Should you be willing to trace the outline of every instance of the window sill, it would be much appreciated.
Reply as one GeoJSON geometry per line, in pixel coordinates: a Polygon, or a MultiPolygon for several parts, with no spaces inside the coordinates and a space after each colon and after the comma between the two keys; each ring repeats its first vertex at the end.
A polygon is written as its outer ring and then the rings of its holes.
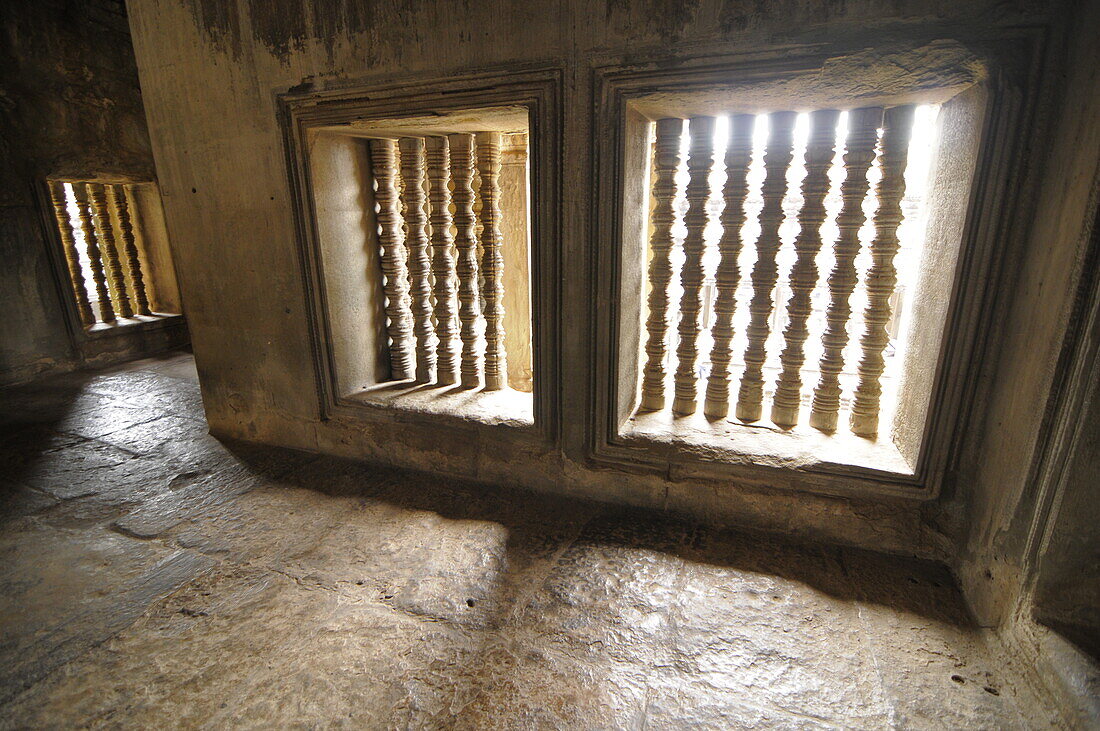
{"type": "Polygon", "coordinates": [[[410,415],[423,415],[456,419],[492,426],[505,426],[517,428],[528,428],[534,425],[532,394],[508,389],[493,391],[465,389],[458,385],[442,387],[431,384],[419,384],[408,380],[378,384],[341,398],[343,404],[385,408],[410,415]]]}
{"type": "Polygon", "coordinates": [[[114,322],[108,323],[98,322],[84,329],[85,333],[91,337],[108,337],[113,334],[123,331],[132,332],[143,330],[153,330],[170,326],[175,323],[183,321],[183,316],[179,314],[161,313],[154,313],[148,316],[136,315],[129,318],[119,318],[114,322]]]}
{"type": "Polygon", "coordinates": [[[620,443],[624,446],[663,446],[670,449],[681,449],[706,460],[734,465],[745,464],[792,469],[804,469],[842,467],[864,469],[899,477],[912,477],[916,472],[889,438],[874,440],[856,436],[846,432],[828,435],[805,426],[784,430],[765,422],[747,425],[732,419],[709,421],[700,413],[686,417],[675,417],[668,411],[636,414],[628,420],[620,430],[620,443]]]}

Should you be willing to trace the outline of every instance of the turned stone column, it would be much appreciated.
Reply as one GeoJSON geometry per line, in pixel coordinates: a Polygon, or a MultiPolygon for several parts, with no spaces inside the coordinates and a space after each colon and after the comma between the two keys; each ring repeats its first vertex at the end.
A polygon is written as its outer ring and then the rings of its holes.
{"type": "Polygon", "coordinates": [[[780,245],[779,229],[784,218],[782,203],[787,190],[787,171],[793,157],[793,129],[796,118],[795,112],[780,112],[769,115],[769,137],[764,157],[765,177],[762,187],[763,205],[759,218],[761,230],[756,244],[757,258],[751,274],[754,293],[749,305],[750,321],[747,328],[748,344],[744,355],[745,369],[740,385],[736,415],[741,421],[752,422],[760,419],[762,411],[763,385],[763,367],[766,360],[766,342],[770,332],[769,323],[773,305],[772,296],[778,277],[776,258],[780,245]]]}
{"type": "Polygon", "coordinates": [[[406,380],[415,377],[415,365],[413,349],[412,318],[410,309],[404,235],[399,205],[396,157],[396,144],[393,140],[371,139],[369,145],[373,176],[376,182],[375,198],[378,208],[379,241],[382,251],[382,265],[386,303],[387,327],[390,343],[391,379],[406,380]]]}
{"type": "Polygon", "coordinates": [[[450,181],[450,158],[448,140],[444,137],[428,137],[425,141],[429,190],[432,257],[432,270],[434,277],[435,311],[437,345],[436,356],[436,382],[440,385],[450,385],[456,383],[459,364],[456,343],[458,339],[458,323],[455,258],[452,251],[453,245],[451,206],[450,181]]]}
{"type": "Polygon", "coordinates": [[[871,244],[872,265],[867,276],[868,300],[864,315],[865,330],[861,339],[862,355],[858,368],[859,378],[850,419],[851,432],[871,438],[877,435],[881,394],[881,378],[885,365],[883,353],[889,341],[887,328],[891,315],[890,299],[898,282],[894,261],[899,248],[897,230],[903,218],[901,203],[904,196],[908,146],[912,131],[915,107],[908,105],[889,109],[884,113],[881,149],[881,177],[876,189],[878,206],[874,215],[875,236],[871,244]]]}
{"type": "Polygon", "coordinates": [[[109,323],[115,322],[116,318],[111,299],[96,232],[88,197],[88,185],[76,182],[72,187],[77,206],[92,274],[95,283],[101,322],[109,323]]]}
{"type": "Polygon", "coordinates": [[[862,205],[869,189],[868,171],[874,159],[879,125],[884,111],[878,107],[854,109],[849,114],[844,158],[845,178],[841,185],[842,206],[837,218],[838,235],[834,245],[834,265],[828,279],[830,301],[826,313],[826,328],[822,338],[823,352],[819,364],[820,372],[810,415],[810,426],[830,434],[836,430],[841,392],[839,377],[844,365],[843,352],[848,343],[847,324],[851,314],[850,298],[857,282],[856,258],[860,249],[859,232],[866,220],[862,205]]]}
{"type": "Polygon", "coordinates": [[[660,119],[656,124],[652,197],[654,202],[650,220],[650,244],[648,316],[646,322],[647,338],[645,347],[646,359],[643,371],[640,411],[658,411],[665,407],[665,361],[668,347],[669,305],[669,286],[672,276],[670,257],[673,243],[671,229],[675,219],[673,200],[675,196],[675,176],[680,160],[679,150],[684,120],[676,118],[660,119]]]}
{"type": "Polygon", "coordinates": [[[83,325],[88,326],[95,323],[95,316],[91,307],[80,265],[79,255],[68,210],[64,183],[57,181],[49,181],[48,185],[51,202],[58,227],[71,284],[73,288],[78,314],[83,325]]]}
{"type": "Polygon", "coordinates": [[[805,155],[805,176],[802,183],[803,204],[798,215],[799,231],[795,243],[796,259],[789,277],[791,293],[787,308],[788,324],[784,334],[785,346],[780,356],[782,370],[777,381],[770,418],[774,423],[785,428],[793,427],[798,421],[802,385],[800,372],[804,361],[804,344],[809,334],[807,323],[812,310],[811,296],[819,278],[815,260],[822,246],[820,229],[826,217],[825,198],[829,189],[828,173],[834,157],[836,133],[839,112],[835,110],[818,110],[811,114],[811,128],[805,155]]]}
{"type": "Polygon", "coordinates": [[[501,166],[500,153],[501,134],[496,132],[483,132],[476,135],[477,164],[480,180],[481,221],[483,226],[481,268],[483,279],[483,290],[486,347],[484,361],[484,388],[489,391],[500,390],[507,386],[507,367],[506,358],[503,295],[503,277],[504,261],[502,253],[501,218],[499,175],[501,166]]]}
{"type": "Polygon", "coordinates": [[[730,362],[732,354],[733,320],[736,304],[736,291],[742,279],[738,261],[743,246],[741,230],[747,218],[745,204],[748,191],[747,177],[752,155],[752,141],[755,119],[754,115],[736,115],[731,119],[729,135],[725,156],[726,179],[723,189],[724,205],[720,219],[723,231],[719,244],[720,259],[715,276],[716,293],[715,306],[715,321],[712,331],[714,340],[711,355],[711,371],[707,385],[704,413],[707,418],[714,419],[726,418],[729,407],[730,362]]]}
{"type": "Polygon", "coordinates": [[[453,184],[454,218],[456,229],[455,243],[458,259],[457,264],[461,352],[460,383],[465,388],[477,388],[480,384],[481,361],[479,349],[477,325],[480,313],[476,227],[477,223],[474,213],[474,191],[472,185],[474,173],[474,137],[470,134],[453,134],[448,136],[453,184]]]}
{"type": "Polygon", "coordinates": [[[103,254],[104,262],[113,296],[119,315],[124,318],[132,317],[134,313],[127,290],[127,286],[114,235],[113,224],[107,202],[104,185],[98,184],[87,184],[88,189],[103,254]]]}
{"type": "Polygon", "coordinates": [[[431,298],[431,261],[427,223],[425,187],[425,154],[424,139],[407,137],[399,140],[403,187],[401,197],[405,213],[404,217],[406,225],[411,306],[415,339],[415,381],[422,383],[433,381],[436,365],[436,347],[431,298]]]}
{"type": "Polygon", "coordinates": [[[152,314],[150,309],[138,250],[136,244],[133,227],[125,190],[122,185],[112,185],[107,187],[108,200],[116,216],[123,242],[123,248],[129,267],[129,277],[134,293],[134,300],[138,314],[147,316],[152,314]]]}
{"type": "Polygon", "coordinates": [[[688,207],[684,220],[687,231],[684,242],[685,261],[681,271],[682,294],[680,308],[679,340],[677,350],[678,364],[674,379],[674,392],[673,413],[680,416],[694,414],[697,406],[697,384],[696,369],[700,326],[701,292],[704,277],[703,264],[705,245],[703,236],[707,221],[706,203],[709,197],[709,178],[713,162],[715,117],[693,117],[689,122],[690,147],[688,160],[689,180],[686,187],[688,207]]]}

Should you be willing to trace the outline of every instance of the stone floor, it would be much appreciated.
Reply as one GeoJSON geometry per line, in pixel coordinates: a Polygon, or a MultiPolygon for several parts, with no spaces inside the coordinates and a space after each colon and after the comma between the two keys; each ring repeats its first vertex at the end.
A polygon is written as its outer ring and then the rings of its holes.
{"type": "Polygon", "coordinates": [[[207,435],[192,358],[179,353],[101,372],[74,374],[0,394],[0,727],[116,727],[617,728],[1022,728],[1048,724],[1031,710],[1036,705],[971,625],[949,573],[939,567],[851,550],[809,547],[602,506],[391,471],[292,451],[222,443],[207,435]]]}

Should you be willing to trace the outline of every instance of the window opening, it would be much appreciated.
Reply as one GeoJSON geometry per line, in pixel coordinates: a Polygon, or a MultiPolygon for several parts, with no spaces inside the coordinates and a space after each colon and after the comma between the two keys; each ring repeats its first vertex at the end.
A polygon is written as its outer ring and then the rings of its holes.
{"type": "Polygon", "coordinates": [[[746,424],[770,424],[784,430],[805,426],[828,435],[842,431],[873,439],[895,409],[901,361],[908,301],[914,290],[925,228],[928,171],[935,147],[936,105],[909,106],[704,117],[658,119],[651,160],[651,207],[648,252],[648,304],[641,357],[642,372],[639,414],[668,411],[676,419],[702,412],[709,421],[733,419],[746,424]]]}
{"type": "Polygon", "coordinates": [[[87,328],[103,325],[131,324],[156,316],[151,307],[145,254],[138,245],[143,239],[136,219],[129,185],[49,180],[47,184],[66,262],[69,281],[81,323],[87,328]]]}
{"type": "Polygon", "coordinates": [[[496,424],[527,426],[534,422],[531,267],[531,197],[527,107],[505,106],[446,111],[426,116],[333,119],[308,131],[306,167],[324,321],[328,373],[338,406],[366,405],[496,424]]]}
{"type": "Polygon", "coordinates": [[[526,135],[510,135],[491,131],[393,139],[368,139],[374,187],[385,304],[390,380],[497,391],[511,387],[530,392],[530,347],[510,353],[506,338],[506,294],[510,288],[526,288],[525,266],[513,259],[515,253],[526,259],[525,221],[522,227],[524,240],[505,257],[506,232],[516,235],[511,216],[526,216],[525,201],[504,205],[502,186],[503,157],[522,165],[520,185],[526,189],[526,135]],[[508,358],[524,359],[520,368],[509,369],[508,358]]]}

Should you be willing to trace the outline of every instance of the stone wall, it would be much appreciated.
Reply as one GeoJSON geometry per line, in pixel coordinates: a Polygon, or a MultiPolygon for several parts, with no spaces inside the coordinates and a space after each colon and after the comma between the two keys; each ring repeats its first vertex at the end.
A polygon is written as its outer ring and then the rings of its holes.
{"type": "Polygon", "coordinates": [[[153,180],[154,168],[125,9],[121,0],[89,0],[85,2],[38,0],[0,3],[0,261],[0,288],[5,315],[0,321],[0,383],[24,380],[44,371],[69,369],[80,361],[65,323],[60,296],[34,188],[46,177],[65,176],[88,179],[100,176],[153,180]]]}
{"type": "MultiPolygon", "coordinates": [[[[960,476],[960,491],[955,497],[964,521],[961,532],[965,537],[958,563],[960,577],[982,622],[995,624],[1007,618],[1022,596],[1044,527],[1041,522],[1048,513],[1038,470],[1059,428],[1057,406],[1067,361],[1064,346],[1080,298],[1089,294],[1077,292],[1100,200],[1100,51],[1090,30],[1100,27],[1100,2],[1085,0],[1067,13],[1077,29],[1059,46],[1065,54],[1061,89],[1051,91],[1051,134],[1041,164],[1036,167],[1037,195],[1027,247],[1020,257],[1006,260],[1006,300],[1000,315],[1001,333],[984,368],[990,386],[977,439],[972,439],[960,476]]],[[[1086,450],[1075,465],[1079,478],[1071,502],[1096,505],[1096,487],[1084,480],[1091,460],[1086,450]]],[[[1088,519],[1077,512],[1071,520],[1088,519]]],[[[1059,413],[1072,414],[1073,407],[1059,413]]]]}
{"type": "MultiPolygon", "coordinates": [[[[840,498],[802,495],[758,485],[592,469],[586,465],[585,425],[592,403],[587,376],[591,285],[583,271],[599,247],[591,238],[593,68],[598,66],[742,51],[767,51],[782,59],[792,44],[839,43],[858,49],[911,39],[962,38],[977,48],[999,28],[1031,27],[1048,38],[1049,57],[1020,58],[1044,102],[1060,104],[1065,25],[1046,3],[914,2],[761,3],[735,0],[616,2],[323,2],[316,0],[223,3],[210,0],[133,0],[131,21],[154,149],[207,408],[213,433],[543,489],[689,513],[709,520],[947,560],[957,556],[969,526],[988,522],[997,487],[988,478],[998,469],[1026,469],[1030,452],[998,457],[982,444],[982,433],[963,434],[971,460],[961,460],[941,500],[923,505],[906,500],[840,498]],[[457,428],[425,435],[401,420],[381,426],[319,417],[305,292],[276,95],[484,71],[553,66],[562,72],[563,190],[561,256],[575,274],[561,282],[560,424],[558,447],[541,446],[476,429],[457,428]]],[[[1026,252],[1006,246],[998,260],[1015,282],[1051,266],[1049,340],[1060,343],[1074,280],[1074,232],[1057,228],[1062,210],[1051,204],[1037,210],[1047,233],[1028,238],[1022,227],[1011,239],[1028,243],[1026,252]]],[[[1034,439],[1037,414],[1013,405],[1014,393],[1033,394],[1040,405],[1050,389],[1044,368],[1002,371],[997,388],[989,389],[1001,361],[988,362],[977,408],[1005,411],[989,427],[1018,431],[1022,443],[1034,439]]],[[[1045,106],[1026,154],[1024,189],[1037,191],[1049,148],[1050,113],[1045,106]]],[[[1030,326],[1015,305],[992,340],[1025,344],[1030,326]]],[[[1027,196],[1012,225],[1029,226],[1034,198],[1027,196]]],[[[1011,344],[998,350],[1026,363],[1050,354],[1011,354],[1011,344]]],[[[1013,299],[1005,289],[994,306],[1006,311],[1013,299]]],[[[1096,131],[1074,106],[1075,123],[1096,131]]]]}

